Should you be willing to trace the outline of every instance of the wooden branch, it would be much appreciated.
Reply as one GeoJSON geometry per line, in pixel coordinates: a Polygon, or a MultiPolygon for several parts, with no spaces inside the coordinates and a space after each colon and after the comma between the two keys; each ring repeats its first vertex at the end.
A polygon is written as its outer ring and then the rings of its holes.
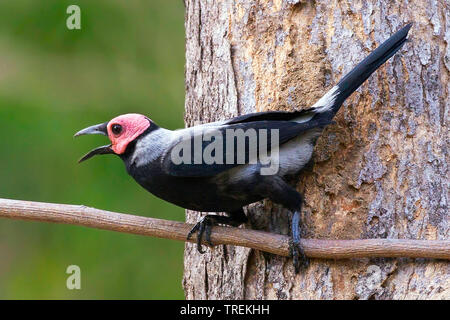
{"type": "MultiPolygon", "coordinates": [[[[0,217],[14,219],[69,224],[113,231],[177,240],[186,241],[186,236],[192,225],[179,222],[132,215],[106,211],[84,206],[45,203],[4,199],[0,199],[0,217]]],[[[450,261],[450,240],[423,240],[389,239],[336,240],[303,239],[302,243],[307,257],[318,258],[337,259],[371,257],[401,257],[446,259],[450,261]]],[[[211,238],[214,245],[227,244],[247,247],[284,256],[289,256],[288,236],[240,228],[222,227],[214,227],[211,238]]]]}

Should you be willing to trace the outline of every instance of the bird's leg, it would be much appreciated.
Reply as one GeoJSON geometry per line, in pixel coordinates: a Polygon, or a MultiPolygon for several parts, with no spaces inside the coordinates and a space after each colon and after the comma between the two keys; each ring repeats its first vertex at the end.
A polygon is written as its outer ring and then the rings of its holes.
{"type": "Polygon", "coordinates": [[[291,250],[291,254],[293,258],[293,264],[297,274],[300,270],[300,266],[302,265],[306,268],[309,264],[309,260],[308,260],[300,243],[301,236],[300,225],[300,210],[296,210],[293,214],[291,228],[291,234],[292,232],[290,244],[291,250]]]}
{"type": "Polygon", "coordinates": [[[229,216],[207,215],[200,220],[190,231],[187,236],[187,240],[189,240],[193,233],[197,232],[197,251],[202,254],[206,252],[202,248],[201,244],[203,239],[203,235],[205,235],[205,239],[207,243],[211,246],[213,246],[211,239],[211,232],[212,226],[219,224],[224,224],[232,226],[238,226],[243,223],[247,222],[248,219],[242,209],[236,211],[228,213],[229,216]]]}
{"type": "Polygon", "coordinates": [[[304,252],[300,242],[301,238],[300,220],[300,216],[302,208],[303,198],[301,194],[279,177],[273,177],[270,186],[270,191],[268,194],[268,198],[274,202],[282,205],[293,213],[291,227],[290,249],[295,272],[298,273],[302,265],[306,267],[308,266],[309,262],[304,252]]]}

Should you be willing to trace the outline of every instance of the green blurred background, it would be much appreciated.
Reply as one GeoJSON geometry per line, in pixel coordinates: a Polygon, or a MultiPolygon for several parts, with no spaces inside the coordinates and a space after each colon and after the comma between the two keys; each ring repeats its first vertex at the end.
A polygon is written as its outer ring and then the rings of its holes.
{"type": "MultiPolygon", "coordinates": [[[[75,140],[71,137],[79,129],[108,120],[120,114],[133,112],[146,114],[158,124],[172,129],[183,126],[184,88],[184,11],[182,0],[87,0],[83,1],[43,0],[0,1],[0,197],[7,198],[60,203],[82,204],[109,210],[175,220],[184,220],[184,211],[151,195],[140,187],[128,176],[120,159],[113,156],[98,157],[78,166],[77,161],[85,152],[107,142],[103,136],[91,136],[75,140]],[[81,30],[67,30],[66,25],[66,9],[72,3],[81,7],[81,30]]],[[[0,219],[0,299],[101,299],[105,298],[164,299],[184,297],[181,284],[183,261],[183,243],[172,241],[72,226],[7,220],[0,219]],[[73,264],[80,266],[82,290],[67,290],[66,285],[66,267],[73,264]]]]}

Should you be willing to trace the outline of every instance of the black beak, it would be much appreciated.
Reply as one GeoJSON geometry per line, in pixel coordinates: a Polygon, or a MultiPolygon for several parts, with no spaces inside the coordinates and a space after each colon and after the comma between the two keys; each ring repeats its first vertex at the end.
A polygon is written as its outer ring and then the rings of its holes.
{"type": "Polygon", "coordinates": [[[111,145],[107,145],[105,146],[99,147],[95,149],[92,150],[81,158],[78,162],[79,163],[80,163],[91,158],[96,155],[110,154],[114,154],[114,152],[111,148],[111,145]]]}
{"type": "Polygon", "coordinates": [[[104,123],[92,126],[84,129],[78,132],[73,136],[76,137],[83,135],[95,134],[99,134],[107,136],[107,128],[108,122],[104,123]]]}
{"type": "MultiPolygon", "coordinates": [[[[107,126],[108,122],[105,123],[96,125],[95,125],[82,130],[78,132],[73,136],[76,137],[83,135],[96,134],[101,134],[107,136],[107,126]]],[[[99,147],[91,151],[81,158],[78,162],[80,163],[91,158],[96,155],[110,154],[114,154],[114,152],[111,148],[111,145],[107,145],[105,146],[99,147]]]]}

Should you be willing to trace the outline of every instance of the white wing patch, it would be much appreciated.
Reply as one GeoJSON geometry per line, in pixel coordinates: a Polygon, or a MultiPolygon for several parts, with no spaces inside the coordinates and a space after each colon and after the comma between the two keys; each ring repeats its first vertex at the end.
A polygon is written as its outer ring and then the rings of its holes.
{"type": "Polygon", "coordinates": [[[336,85],[331,89],[321,98],[311,107],[311,111],[317,113],[322,113],[328,111],[333,105],[336,99],[340,92],[338,86],[336,85]]]}

